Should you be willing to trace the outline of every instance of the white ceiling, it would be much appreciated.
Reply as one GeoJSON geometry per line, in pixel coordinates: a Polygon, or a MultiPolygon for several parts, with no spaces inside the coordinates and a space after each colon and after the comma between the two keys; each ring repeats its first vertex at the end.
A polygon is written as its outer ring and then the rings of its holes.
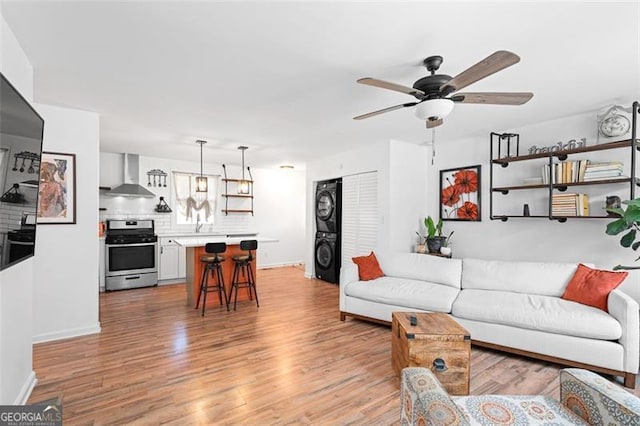
{"type": "Polygon", "coordinates": [[[427,73],[420,63],[427,55],[444,55],[441,73],[455,75],[495,51],[506,48],[521,56],[522,62],[470,86],[463,91],[532,91],[536,96],[525,106],[457,105],[438,132],[440,141],[476,136],[484,144],[488,133],[593,110],[623,100],[640,98],[640,2],[419,2],[283,2],[143,1],[135,2],[67,1],[1,1],[0,10],[35,68],[35,101],[99,112],[101,117],[101,150],[191,160],[200,157],[196,139],[206,139],[205,162],[240,163],[239,144],[251,147],[246,154],[248,165],[267,167],[288,163],[298,167],[327,154],[364,146],[380,140],[397,139],[421,144],[430,136],[411,110],[400,110],[358,122],[351,119],[355,115],[414,100],[408,95],[356,84],[357,77],[375,77],[409,86],[427,73]]]}

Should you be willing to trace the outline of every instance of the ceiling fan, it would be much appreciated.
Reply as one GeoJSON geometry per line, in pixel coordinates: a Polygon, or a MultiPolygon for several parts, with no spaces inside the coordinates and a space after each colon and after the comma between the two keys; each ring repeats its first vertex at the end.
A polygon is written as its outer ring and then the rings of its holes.
{"type": "Polygon", "coordinates": [[[442,56],[430,56],[422,62],[431,74],[418,80],[410,87],[369,77],[358,79],[358,83],[382,88],[408,94],[416,98],[418,102],[408,102],[357,116],[353,120],[359,120],[396,110],[415,106],[415,113],[418,118],[425,120],[427,128],[433,128],[443,124],[443,120],[452,110],[455,103],[506,105],[521,105],[527,102],[533,97],[533,93],[527,92],[470,92],[458,93],[458,91],[480,80],[519,62],[521,58],[512,52],[501,50],[494,53],[454,77],[436,73],[443,61],[442,56]]]}

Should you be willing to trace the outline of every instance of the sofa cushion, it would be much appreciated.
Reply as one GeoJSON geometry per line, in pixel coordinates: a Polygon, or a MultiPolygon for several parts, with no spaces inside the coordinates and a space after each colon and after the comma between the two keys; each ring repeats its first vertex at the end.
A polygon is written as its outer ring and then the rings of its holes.
{"type": "Polygon", "coordinates": [[[459,290],[443,285],[410,279],[385,276],[371,281],[355,281],[345,285],[344,292],[348,296],[375,302],[423,310],[449,313],[459,290]]]}
{"type": "Polygon", "coordinates": [[[560,297],[564,292],[567,285],[577,269],[577,264],[571,263],[531,262],[517,261],[495,261],[475,259],[464,259],[462,271],[462,289],[495,290],[560,297]]]}
{"type": "Polygon", "coordinates": [[[574,302],[554,297],[522,294],[518,293],[498,291],[470,290],[462,290],[452,306],[452,315],[465,319],[498,324],[565,335],[606,340],[618,340],[622,334],[621,324],[614,318],[601,310],[574,302]]]}
{"type": "Polygon", "coordinates": [[[367,256],[353,257],[352,260],[358,266],[359,280],[365,281],[372,280],[384,276],[376,257],[373,251],[367,256]]]}
{"type": "Polygon", "coordinates": [[[586,422],[572,412],[565,409],[559,402],[548,396],[536,395],[478,395],[476,396],[454,397],[454,402],[461,410],[471,425],[580,425],[589,426],[586,422]]]}
{"type": "Polygon", "coordinates": [[[562,298],[598,308],[608,313],[607,304],[608,296],[611,291],[619,286],[628,276],[628,272],[617,272],[604,270],[592,269],[580,263],[576,272],[568,284],[562,298]]]}
{"type": "Polygon", "coordinates": [[[397,277],[442,284],[458,289],[460,288],[462,265],[462,259],[450,259],[416,253],[383,252],[377,251],[380,265],[386,276],[397,277]]]}

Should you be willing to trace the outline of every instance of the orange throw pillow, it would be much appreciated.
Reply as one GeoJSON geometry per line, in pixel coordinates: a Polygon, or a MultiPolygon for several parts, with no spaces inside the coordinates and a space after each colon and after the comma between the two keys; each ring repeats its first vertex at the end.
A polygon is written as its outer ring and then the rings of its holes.
{"type": "Polygon", "coordinates": [[[620,285],[628,275],[628,272],[616,272],[589,268],[583,264],[579,264],[577,270],[567,286],[562,298],[598,308],[608,313],[607,305],[607,301],[609,293],[620,285]]]}
{"type": "Polygon", "coordinates": [[[380,266],[374,253],[372,252],[367,256],[355,257],[351,260],[358,266],[359,272],[359,279],[362,281],[366,281],[375,279],[384,276],[384,274],[380,267],[380,266]]]}

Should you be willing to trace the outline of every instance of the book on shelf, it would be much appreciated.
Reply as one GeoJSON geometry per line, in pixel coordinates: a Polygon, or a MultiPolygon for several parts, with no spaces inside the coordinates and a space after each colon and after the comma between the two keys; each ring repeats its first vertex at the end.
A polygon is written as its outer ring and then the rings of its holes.
{"type": "Polygon", "coordinates": [[[622,162],[617,161],[609,162],[602,162],[594,163],[588,160],[578,160],[574,161],[565,161],[542,165],[542,176],[543,184],[565,184],[611,179],[624,178],[623,173],[624,166],[622,162]]]}
{"type": "Polygon", "coordinates": [[[589,216],[590,213],[589,208],[589,200],[587,194],[567,193],[569,194],[552,194],[552,216],[589,216]]]}

